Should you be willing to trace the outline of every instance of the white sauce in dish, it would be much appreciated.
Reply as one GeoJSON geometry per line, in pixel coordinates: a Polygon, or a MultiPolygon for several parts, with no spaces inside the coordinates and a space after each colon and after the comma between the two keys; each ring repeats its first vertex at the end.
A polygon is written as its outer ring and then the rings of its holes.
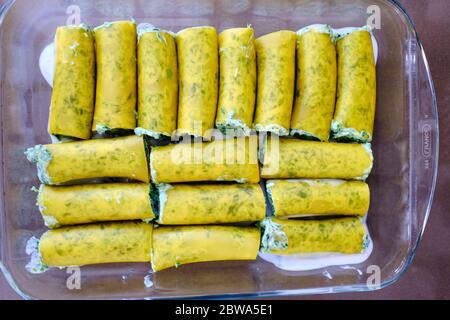
{"type": "Polygon", "coordinates": [[[368,247],[358,254],[324,253],[305,254],[285,255],[279,255],[259,252],[259,257],[268,262],[272,263],[278,268],[288,271],[304,271],[317,269],[329,266],[358,264],[361,263],[368,259],[373,249],[373,244],[369,235],[369,242],[368,247]]]}
{"type": "Polygon", "coordinates": [[[53,83],[55,64],[55,50],[54,41],[44,48],[44,49],[41,53],[39,59],[39,65],[41,73],[42,74],[44,78],[51,87],[53,87],[53,83]]]}
{"type": "Polygon", "coordinates": [[[146,275],[144,278],[144,286],[147,288],[152,288],[154,283],[153,283],[151,275],[146,275]]]}
{"type": "Polygon", "coordinates": [[[363,262],[368,259],[372,252],[373,248],[373,243],[368,230],[366,222],[366,216],[362,218],[365,228],[367,239],[367,246],[361,253],[355,254],[346,254],[331,252],[325,252],[304,254],[282,255],[259,252],[259,257],[268,262],[272,263],[278,268],[288,271],[304,271],[318,269],[330,266],[345,265],[358,264],[363,262]]]}

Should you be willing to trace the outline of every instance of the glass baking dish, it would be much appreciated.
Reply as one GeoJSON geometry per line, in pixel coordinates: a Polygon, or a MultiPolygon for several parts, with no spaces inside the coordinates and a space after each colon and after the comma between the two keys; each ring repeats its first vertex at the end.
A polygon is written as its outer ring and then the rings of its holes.
{"type": "Polygon", "coordinates": [[[427,221],[433,196],[438,163],[438,120],[434,88],[425,55],[410,18],[396,1],[376,0],[288,0],[284,1],[260,0],[172,0],[168,1],[120,0],[51,0],[47,1],[17,0],[5,2],[0,11],[1,114],[0,131],[1,136],[0,209],[1,268],[12,287],[24,298],[51,299],[150,298],[148,299],[191,297],[231,298],[311,294],[371,290],[384,287],[396,281],[405,271],[411,262],[427,221]],[[292,272],[283,271],[264,261],[205,263],[190,265],[151,274],[148,264],[119,264],[87,266],[81,268],[81,289],[70,290],[67,285],[69,274],[65,269],[53,269],[41,275],[29,274],[25,268],[29,258],[25,252],[26,241],[32,236],[40,236],[45,228],[35,204],[35,194],[29,187],[38,185],[35,169],[25,158],[23,152],[27,147],[50,141],[46,130],[51,91],[39,71],[38,58],[43,48],[52,41],[56,27],[68,23],[79,11],[82,21],[94,27],[106,21],[134,18],[138,23],[149,22],[161,28],[176,31],[188,26],[213,25],[219,30],[252,24],[257,36],[281,29],[295,30],[313,23],[327,23],[336,28],[365,25],[369,21],[381,22],[381,28],[374,31],[379,47],[377,84],[378,88],[376,120],[373,145],[374,157],[374,169],[368,181],[371,189],[371,205],[368,217],[368,224],[375,247],[369,259],[358,265],[328,267],[312,271],[292,272]],[[143,285],[145,275],[154,283],[150,286],[143,285]]]}

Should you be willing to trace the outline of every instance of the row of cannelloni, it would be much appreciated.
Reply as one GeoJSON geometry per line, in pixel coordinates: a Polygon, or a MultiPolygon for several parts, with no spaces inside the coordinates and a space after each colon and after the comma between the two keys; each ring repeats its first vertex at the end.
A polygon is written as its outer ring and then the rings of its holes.
{"type": "Polygon", "coordinates": [[[373,165],[373,157],[370,144],[348,144],[328,142],[329,143],[282,138],[269,137],[259,144],[255,136],[226,139],[209,142],[191,142],[149,147],[142,136],[133,135],[124,137],[78,141],[55,144],[37,145],[26,150],[27,159],[36,164],[39,178],[42,183],[49,185],[58,185],[98,178],[125,178],[147,183],[151,181],[155,183],[177,183],[182,182],[225,181],[241,183],[257,183],[262,179],[287,179],[306,178],[364,180],[368,177],[373,165]]]}
{"type": "Polygon", "coordinates": [[[289,243],[287,254],[293,252],[314,252],[323,247],[315,242],[323,238],[330,239],[330,248],[345,252],[354,250],[339,242],[352,230],[361,229],[362,220],[327,219],[318,224],[297,221],[287,225],[286,230],[303,230],[322,233],[307,238],[307,243],[284,240],[278,245],[277,234],[293,235],[279,226],[285,222],[266,218],[267,210],[278,218],[295,218],[307,216],[364,216],[369,207],[370,196],[368,185],[362,181],[370,172],[372,165],[372,153],[367,145],[316,142],[282,138],[276,145],[274,137],[268,139],[259,146],[254,136],[197,143],[183,143],[152,147],[148,157],[143,136],[133,136],[70,142],[37,146],[26,151],[28,159],[36,163],[42,184],[38,190],[37,204],[47,227],[55,230],[46,233],[40,246],[43,263],[52,266],[61,266],[64,260],[67,265],[106,262],[145,261],[151,257],[141,252],[148,246],[135,244],[138,239],[151,239],[146,223],[153,221],[162,226],[153,233],[153,263],[155,270],[196,261],[256,258],[258,228],[214,227],[210,225],[249,222],[264,222],[264,252],[283,253],[283,246],[289,243]],[[199,237],[212,237],[218,244],[235,239],[239,234],[249,243],[236,239],[236,246],[242,246],[242,256],[235,252],[216,253],[210,243],[195,240],[199,237]],[[193,240],[199,253],[191,256],[187,253],[160,254],[157,247],[170,251],[167,239],[173,239],[173,250],[182,252],[182,246],[193,240]],[[91,259],[80,255],[87,243],[94,243],[103,254],[91,259]],[[98,178],[127,178],[128,183],[89,183],[98,178]],[[267,200],[259,182],[261,178],[266,179],[267,200]],[[201,227],[168,227],[173,226],[204,225],[201,227]],[[144,223],[127,223],[141,219],[144,223]],[[263,163],[258,163],[258,153],[263,163]]]}
{"type": "Polygon", "coordinates": [[[44,233],[34,246],[39,257],[32,266],[27,266],[30,271],[36,273],[44,272],[50,267],[61,267],[105,263],[130,262],[151,262],[154,272],[188,263],[210,261],[233,260],[252,260],[256,259],[260,245],[261,234],[258,228],[254,227],[220,226],[183,226],[161,227],[156,228],[151,224],[133,221],[127,222],[113,222],[65,227],[48,231],[44,233]]]}
{"type": "Polygon", "coordinates": [[[130,130],[156,138],[174,135],[189,135],[209,139],[215,127],[224,133],[236,135],[250,135],[252,130],[275,133],[281,136],[290,135],[321,141],[335,140],[370,142],[372,138],[376,89],[374,56],[370,31],[366,28],[357,28],[351,31],[335,32],[328,25],[312,25],[295,32],[283,30],[255,38],[253,27],[228,29],[218,35],[214,27],[195,27],[182,30],[175,34],[144,23],[137,28],[134,21],[119,21],[105,24],[91,30],[86,25],[59,27],[56,34],[56,66],[48,132],[58,138],[90,139],[92,132],[104,133],[109,132],[115,133],[130,130]]]}
{"type": "Polygon", "coordinates": [[[332,252],[344,254],[359,253],[367,247],[368,235],[361,218],[350,217],[324,220],[283,220],[275,218],[266,218],[261,224],[263,235],[257,227],[221,226],[217,225],[207,226],[179,226],[155,227],[151,224],[136,221],[103,223],[65,227],[48,231],[42,235],[36,246],[39,259],[30,271],[43,272],[49,267],[61,267],[103,263],[126,262],[151,262],[154,272],[173,267],[178,267],[183,264],[198,262],[232,260],[255,260],[259,250],[266,253],[284,254],[332,252]]]}
{"type": "Polygon", "coordinates": [[[56,37],[56,65],[48,132],[65,143],[37,145],[25,151],[28,160],[36,164],[40,186],[37,190],[37,206],[48,229],[34,245],[38,259],[28,269],[39,273],[47,268],[102,263],[129,262],[151,262],[154,271],[196,262],[230,260],[255,260],[260,252],[266,255],[288,255],[321,253],[358,254],[367,249],[370,240],[364,219],[370,205],[370,190],[365,180],[372,170],[373,158],[370,144],[375,106],[375,71],[370,33],[364,27],[337,33],[327,25],[313,25],[296,32],[283,30],[255,38],[253,27],[228,29],[217,35],[216,29],[208,26],[187,28],[175,34],[144,23],[137,28],[134,21],[120,21],[104,24],[92,30],[83,25],[57,28],[56,37]],[[164,138],[172,135],[185,136],[182,142],[170,143],[164,138]],[[113,138],[90,139],[93,132],[117,136],[113,138]],[[226,135],[223,139],[211,131],[215,127],[226,135]],[[329,137],[358,143],[329,142],[329,137]]]}

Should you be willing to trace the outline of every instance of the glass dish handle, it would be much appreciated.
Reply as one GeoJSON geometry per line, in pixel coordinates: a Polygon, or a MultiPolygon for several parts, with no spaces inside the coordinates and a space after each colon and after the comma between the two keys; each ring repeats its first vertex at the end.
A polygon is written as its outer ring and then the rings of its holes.
{"type": "Polygon", "coordinates": [[[411,197],[412,215],[412,223],[411,245],[416,247],[425,229],[430,212],[435,189],[438,165],[439,143],[438,116],[435,91],[429,67],[425,53],[418,39],[410,42],[410,50],[409,57],[414,57],[407,61],[410,76],[409,83],[410,95],[412,101],[410,101],[411,109],[410,125],[411,131],[411,173],[412,193],[411,197]]]}
{"type": "MultiPolygon", "coordinates": [[[[0,3],[0,38],[2,35],[4,18],[9,10],[12,6],[16,0],[8,0],[0,3]]],[[[5,270],[3,263],[3,251],[6,246],[7,245],[3,245],[5,240],[5,230],[0,230],[0,272],[5,270]]],[[[4,208],[0,208],[0,226],[5,226],[5,223],[3,215],[7,213],[4,212],[4,208]]],[[[0,186],[0,204],[4,204],[4,186],[2,183],[0,186]]],[[[3,173],[0,173],[0,179],[3,183],[4,181],[3,173]]],[[[0,160],[3,164],[3,155],[0,155],[0,160]]],[[[0,140],[0,149],[3,149],[2,143],[0,140]]],[[[0,95],[0,99],[3,100],[2,93],[1,91],[0,95]]],[[[1,123],[0,125],[0,131],[4,130],[3,129],[1,123]]]]}

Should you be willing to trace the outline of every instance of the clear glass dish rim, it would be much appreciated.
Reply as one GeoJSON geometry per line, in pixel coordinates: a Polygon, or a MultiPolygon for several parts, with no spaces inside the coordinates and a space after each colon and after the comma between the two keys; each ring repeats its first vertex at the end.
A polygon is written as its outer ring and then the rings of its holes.
{"type": "MultiPolygon", "coordinates": [[[[385,0],[399,10],[405,17],[407,22],[415,37],[423,62],[426,73],[428,83],[432,96],[433,111],[436,116],[433,120],[436,131],[436,143],[434,166],[430,193],[427,204],[422,228],[418,236],[415,244],[413,244],[406,261],[401,268],[401,270],[393,276],[382,282],[378,288],[374,289],[362,284],[301,289],[294,289],[270,291],[265,291],[247,294],[237,294],[233,293],[227,294],[182,296],[160,297],[126,298],[121,298],[127,300],[136,300],[140,299],[149,300],[176,299],[211,299],[215,300],[260,298],[293,296],[298,295],[309,295],[352,292],[365,292],[369,291],[380,290],[394,283],[403,276],[410,266],[422,237],[430,214],[435,191],[438,171],[439,157],[439,121],[435,89],[429,65],[420,39],[412,19],[404,7],[396,0],[385,0]]],[[[11,288],[23,299],[32,300],[37,298],[28,295],[19,288],[11,274],[0,259],[0,269],[11,288]]],[[[0,26],[4,18],[16,0],[8,0],[4,5],[0,7],[0,26]]]]}

